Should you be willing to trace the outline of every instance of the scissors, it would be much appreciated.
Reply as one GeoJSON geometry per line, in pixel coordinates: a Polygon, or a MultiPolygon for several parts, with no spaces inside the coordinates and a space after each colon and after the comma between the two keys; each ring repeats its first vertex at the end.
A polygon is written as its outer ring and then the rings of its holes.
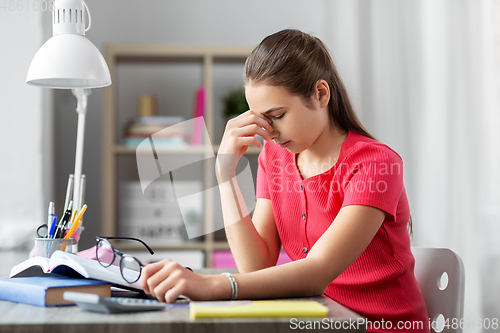
{"type": "Polygon", "coordinates": [[[38,227],[37,229],[37,233],[38,237],[43,238],[53,238],[55,232],[55,228],[57,223],[57,218],[58,217],[54,216],[51,226],[50,232],[47,224],[43,224],[38,227]]]}
{"type": "Polygon", "coordinates": [[[38,237],[43,238],[47,238],[48,236],[48,228],[47,224],[43,224],[38,227],[36,232],[37,232],[38,237]]]}

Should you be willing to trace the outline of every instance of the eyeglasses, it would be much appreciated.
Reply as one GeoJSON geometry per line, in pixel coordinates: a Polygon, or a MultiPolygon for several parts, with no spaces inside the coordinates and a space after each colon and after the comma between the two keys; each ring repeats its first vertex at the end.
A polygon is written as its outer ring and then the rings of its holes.
{"type": "Polygon", "coordinates": [[[109,240],[131,240],[138,241],[144,245],[148,250],[150,254],[154,254],[153,250],[144,242],[141,240],[136,238],[122,237],[96,237],[96,257],[101,266],[108,268],[115,262],[117,254],[120,258],[119,265],[121,274],[124,280],[129,283],[134,283],[138,281],[141,275],[141,271],[144,266],[137,258],[123,253],[113,247],[109,240]],[[113,255],[112,260],[108,263],[109,258],[104,256],[105,253],[109,253],[111,248],[113,255]],[[98,251],[102,248],[105,251],[98,251]]]}

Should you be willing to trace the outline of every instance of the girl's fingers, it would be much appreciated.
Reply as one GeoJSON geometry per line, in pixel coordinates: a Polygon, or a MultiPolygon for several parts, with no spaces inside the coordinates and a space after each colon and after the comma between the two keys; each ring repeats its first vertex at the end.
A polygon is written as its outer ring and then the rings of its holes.
{"type": "Polygon", "coordinates": [[[153,292],[153,296],[157,298],[160,302],[165,302],[165,296],[168,290],[174,287],[175,285],[170,277],[168,277],[163,280],[154,288],[153,292]]]}
{"type": "Polygon", "coordinates": [[[253,136],[257,134],[261,136],[266,140],[271,140],[269,133],[262,128],[257,125],[253,124],[247,126],[236,129],[235,132],[237,135],[242,137],[247,136],[253,136]]]}
{"type": "MultiPolygon", "coordinates": [[[[273,129],[268,118],[259,113],[250,110],[228,121],[218,152],[220,154],[230,154],[243,155],[250,144],[261,149],[263,146],[260,141],[253,137],[257,134],[261,136],[266,140],[270,140],[269,132],[273,132],[273,129]]],[[[223,168],[230,171],[235,164],[226,164],[223,168]]]]}
{"type": "Polygon", "coordinates": [[[173,288],[168,289],[164,295],[164,301],[167,303],[173,303],[177,300],[179,296],[183,294],[185,286],[184,283],[181,282],[176,284],[173,288]]]}
{"type": "MultiPolygon", "coordinates": [[[[166,265],[154,275],[148,279],[148,286],[150,291],[152,292],[153,296],[158,297],[158,293],[157,290],[158,286],[169,282],[167,281],[172,281],[172,277],[174,277],[182,273],[180,269],[185,270],[185,268],[174,262],[171,262],[166,265]]],[[[165,292],[160,292],[160,295],[164,295],[167,290],[163,291],[165,292]]]]}
{"type": "Polygon", "coordinates": [[[146,294],[149,294],[151,290],[149,288],[148,284],[148,280],[165,266],[165,264],[169,262],[171,260],[166,259],[155,263],[149,264],[144,267],[141,272],[140,284],[146,294]]]}
{"type": "Polygon", "coordinates": [[[176,301],[176,300],[182,293],[187,291],[187,282],[188,278],[195,278],[194,273],[188,271],[182,268],[179,268],[174,271],[165,278],[154,288],[153,293],[156,298],[163,302],[167,302],[171,303],[176,301]]]}
{"type": "Polygon", "coordinates": [[[233,119],[228,122],[229,126],[239,127],[243,127],[248,125],[255,124],[269,132],[271,132],[274,130],[270,124],[271,121],[265,116],[259,113],[250,110],[233,119]]]}
{"type": "Polygon", "coordinates": [[[171,275],[175,270],[177,266],[181,267],[181,266],[172,261],[168,260],[164,264],[162,268],[158,270],[153,274],[148,277],[146,281],[147,289],[148,293],[152,294],[153,296],[157,296],[155,293],[155,288],[171,275]]]}
{"type": "Polygon", "coordinates": [[[241,147],[244,146],[249,146],[251,145],[260,148],[262,148],[262,143],[256,138],[252,136],[247,136],[249,137],[242,137],[238,138],[237,143],[237,145],[241,147]]]}
{"type": "Polygon", "coordinates": [[[202,276],[191,271],[171,261],[166,261],[161,269],[148,278],[147,282],[150,293],[162,302],[173,303],[177,300],[179,296],[183,295],[193,300],[211,300],[220,298],[220,291],[218,287],[221,283],[215,280],[221,276],[202,276]]]}

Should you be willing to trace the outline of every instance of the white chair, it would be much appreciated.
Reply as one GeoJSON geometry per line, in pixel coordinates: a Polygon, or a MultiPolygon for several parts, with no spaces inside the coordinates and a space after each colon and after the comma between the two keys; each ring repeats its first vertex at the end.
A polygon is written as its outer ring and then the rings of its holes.
{"type": "Polygon", "coordinates": [[[412,252],[415,259],[415,276],[421,290],[426,303],[429,318],[433,323],[431,328],[431,332],[447,332],[462,333],[464,325],[462,320],[464,311],[464,303],[465,273],[463,263],[459,255],[455,252],[449,249],[441,248],[424,248],[412,247],[412,252]]]}

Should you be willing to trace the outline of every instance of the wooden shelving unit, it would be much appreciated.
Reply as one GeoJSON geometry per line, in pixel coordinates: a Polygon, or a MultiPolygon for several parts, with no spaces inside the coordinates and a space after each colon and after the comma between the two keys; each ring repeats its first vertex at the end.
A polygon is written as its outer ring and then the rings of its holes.
{"type": "MultiPolygon", "coordinates": [[[[102,175],[102,234],[108,236],[117,235],[118,228],[117,207],[117,190],[120,180],[117,173],[117,159],[122,156],[132,156],[136,155],[136,149],[120,145],[118,138],[117,117],[120,111],[117,106],[117,91],[115,87],[117,68],[120,63],[160,63],[193,62],[199,63],[202,67],[202,85],[206,88],[205,111],[205,120],[209,136],[214,138],[214,100],[213,71],[214,63],[243,63],[254,47],[234,46],[200,46],[115,44],[105,46],[105,58],[109,67],[112,80],[114,84],[104,89],[103,104],[103,120],[102,175]]],[[[227,242],[214,239],[213,233],[209,233],[199,242],[188,242],[177,245],[154,246],[154,249],[163,250],[172,249],[176,250],[195,249],[205,251],[206,267],[212,267],[212,251],[229,249],[227,242]]],[[[219,147],[210,143],[205,143],[201,146],[190,146],[186,148],[158,148],[161,153],[174,154],[203,154],[209,158],[219,147]]],[[[213,198],[205,195],[204,202],[204,224],[207,228],[213,225],[213,198]]],[[[248,154],[256,156],[261,150],[256,148],[250,148],[248,154]]],[[[210,171],[205,167],[205,174],[203,178],[208,181],[210,171]]],[[[138,247],[123,243],[123,247],[130,249],[137,249],[138,247]]]]}

